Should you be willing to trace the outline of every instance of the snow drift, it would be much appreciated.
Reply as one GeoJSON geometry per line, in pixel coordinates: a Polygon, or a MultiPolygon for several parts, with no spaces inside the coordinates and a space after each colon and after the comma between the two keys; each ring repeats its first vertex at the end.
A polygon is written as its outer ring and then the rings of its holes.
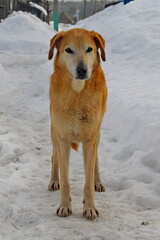
{"type": "Polygon", "coordinates": [[[51,29],[47,23],[41,21],[40,19],[33,15],[19,11],[20,12],[15,12],[2,22],[0,26],[0,51],[4,51],[20,54],[46,54],[48,50],[49,46],[49,44],[48,39],[52,37],[55,32],[51,29]]]}

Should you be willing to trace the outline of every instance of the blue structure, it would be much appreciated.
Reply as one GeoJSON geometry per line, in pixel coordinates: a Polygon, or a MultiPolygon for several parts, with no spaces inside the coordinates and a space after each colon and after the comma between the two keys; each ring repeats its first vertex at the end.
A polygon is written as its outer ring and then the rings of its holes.
{"type": "Polygon", "coordinates": [[[123,3],[126,4],[130,2],[131,1],[135,1],[133,0],[122,0],[123,3]]]}

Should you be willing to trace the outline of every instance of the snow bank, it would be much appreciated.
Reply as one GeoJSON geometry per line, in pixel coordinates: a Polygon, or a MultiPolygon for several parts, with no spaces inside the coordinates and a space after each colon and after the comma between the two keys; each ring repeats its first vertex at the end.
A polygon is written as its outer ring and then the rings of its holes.
{"type": "Polygon", "coordinates": [[[27,104],[28,108],[30,108],[32,112],[33,110],[39,113],[40,112],[42,111],[48,115],[49,107],[49,91],[50,77],[53,71],[53,65],[52,61],[47,61],[47,62],[40,65],[37,70],[33,74],[31,83],[27,89],[25,95],[20,100],[21,104],[27,104]]]}
{"type": "Polygon", "coordinates": [[[51,29],[47,23],[41,21],[40,19],[33,15],[29,13],[22,12],[18,11],[20,12],[15,12],[6,19],[0,24],[0,51],[6,51],[19,54],[43,54],[47,53],[49,46],[49,39],[53,36],[55,32],[51,29]]]}
{"type": "Polygon", "coordinates": [[[49,61],[41,65],[40,66],[35,72],[32,78],[33,80],[29,88],[30,88],[29,91],[31,95],[29,96],[34,97],[44,96],[45,99],[49,94],[49,87],[50,77],[53,71],[53,65],[52,61],[49,61]]]}

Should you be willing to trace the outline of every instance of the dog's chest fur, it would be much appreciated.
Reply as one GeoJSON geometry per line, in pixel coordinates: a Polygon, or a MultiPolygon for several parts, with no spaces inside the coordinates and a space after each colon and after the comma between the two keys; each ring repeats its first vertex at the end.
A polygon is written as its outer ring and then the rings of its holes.
{"type": "Polygon", "coordinates": [[[87,93],[87,90],[86,93],[81,95],[82,94],[75,94],[68,92],[63,92],[63,94],[59,93],[59,95],[57,92],[55,97],[53,100],[53,109],[51,109],[51,116],[53,120],[55,130],[58,127],[57,131],[63,135],[61,136],[66,136],[72,140],[77,141],[82,141],[84,137],[89,137],[90,133],[96,131],[99,127],[101,122],[102,110],[101,104],[102,97],[100,93],[95,93],[91,95],[87,93]],[[58,120],[58,124],[56,124],[57,122],[58,120]]]}

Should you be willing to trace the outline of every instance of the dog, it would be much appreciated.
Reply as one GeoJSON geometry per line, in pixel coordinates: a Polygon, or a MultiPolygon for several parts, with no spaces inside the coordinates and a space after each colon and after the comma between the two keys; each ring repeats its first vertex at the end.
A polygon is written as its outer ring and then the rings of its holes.
{"type": "Polygon", "coordinates": [[[107,90],[104,74],[100,64],[100,58],[104,61],[106,60],[105,51],[105,41],[101,35],[94,31],[89,31],[84,29],[77,28],[66,31],[67,32],[62,31],[56,34],[50,41],[50,47],[47,59],[52,60],[54,49],[56,48],[56,54],[54,62],[54,71],[50,79],[50,105],[51,127],[51,137],[53,148],[51,177],[48,189],[52,191],[60,189],[61,200],[59,208],[57,210],[57,215],[61,217],[66,217],[72,214],[71,197],[70,193],[69,174],[69,162],[70,150],[71,146],[74,150],[78,150],[78,143],[81,142],[83,147],[83,152],[85,175],[85,179],[83,207],[83,215],[88,219],[94,219],[98,217],[99,213],[94,204],[94,191],[103,192],[105,189],[101,180],[99,170],[99,165],[97,152],[100,138],[100,128],[104,114],[106,110],[107,90]]]}

